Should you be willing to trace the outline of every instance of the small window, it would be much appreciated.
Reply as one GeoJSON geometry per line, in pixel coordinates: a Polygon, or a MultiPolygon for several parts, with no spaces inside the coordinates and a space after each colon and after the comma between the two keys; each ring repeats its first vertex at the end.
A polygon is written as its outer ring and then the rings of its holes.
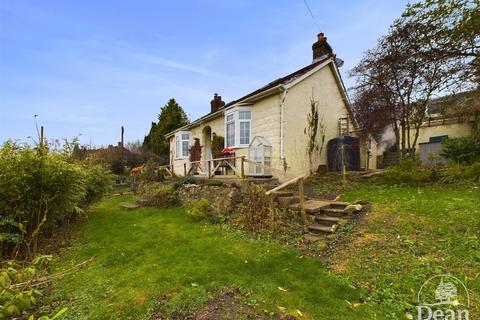
{"type": "Polygon", "coordinates": [[[226,141],[227,143],[226,147],[231,147],[235,146],[235,123],[233,120],[232,122],[228,122],[226,127],[227,137],[226,141]]]}
{"type": "Polygon", "coordinates": [[[189,155],[189,133],[177,133],[175,137],[175,154],[176,158],[181,158],[190,156],[189,155]]]}

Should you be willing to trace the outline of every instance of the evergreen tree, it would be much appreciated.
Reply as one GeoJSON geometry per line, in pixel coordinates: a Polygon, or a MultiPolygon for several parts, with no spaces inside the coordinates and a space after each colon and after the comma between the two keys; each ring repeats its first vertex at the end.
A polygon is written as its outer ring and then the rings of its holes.
{"type": "Polygon", "coordinates": [[[147,150],[154,153],[160,157],[162,161],[167,161],[169,158],[169,141],[165,138],[165,134],[175,130],[189,123],[188,119],[182,107],[172,98],[168,102],[165,106],[161,108],[158,118],[158,123],[152,122],[151,128],[149,134],[145,137],[143,145],[147,150]]]}

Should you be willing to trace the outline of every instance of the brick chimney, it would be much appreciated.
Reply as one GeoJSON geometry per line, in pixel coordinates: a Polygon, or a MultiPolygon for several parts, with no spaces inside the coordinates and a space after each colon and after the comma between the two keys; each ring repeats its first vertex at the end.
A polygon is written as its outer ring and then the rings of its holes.
{"type": "Polygon", "coordinates": [[[213,113],[217,111],[223,107],[225,106],[225,102],[221,100],[223,98],[216,93],[215,92],[213,100],[211,102],[211,113],[213,113]]]}
{"type": "Polygon", "coordinates": [[[312,45],[313,57],[313,62],[317,62],[318,61],[322,58],[326,58],[328,56],[333,56],[333,51],[331,47],[327,42],[327,37],[324,36],[324,33],[319,33],[317,36],[317,41],[312,45]]]}

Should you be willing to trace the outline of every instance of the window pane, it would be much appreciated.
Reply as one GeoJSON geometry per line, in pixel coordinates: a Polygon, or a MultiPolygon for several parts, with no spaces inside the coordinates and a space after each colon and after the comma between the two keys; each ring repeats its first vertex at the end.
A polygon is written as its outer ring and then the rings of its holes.
{"type": "Polygon", "coordinates": [[[177,158],[180,157],[180,143],[179,139],[176,139],[176,149],[175,147],[176,151],[175,154],[177,158]]]}
{"type": "Polygon", "coordinates": [[[251,111],[239,111],[239,119],[243,120],[247,120],[251,119],[251,111]]]}
{"type": "Polygon", "coordinates": [[[182,134],[182,140],[189,140],[189,134],[182,134]]]}
{"type": "Polygon", "coordinates": [[[183,141],[182,144],[182,154],[184,157],[188,156],[189,152],[189,145],[188,141],[183,141]]]}
{"type": "Polygon", "coordinates": [[[249,138],[250,140],[250,122],[242,121],[244,122],[240,122],[240,144],[248,144],[250,143],[249,138]]]}
{"type": "Polygon", "coordinates": [[[233,122],[229,122],[231,123],[227,123],[227,147],[231,147],[235,145],[235,123],[233,122]]]}

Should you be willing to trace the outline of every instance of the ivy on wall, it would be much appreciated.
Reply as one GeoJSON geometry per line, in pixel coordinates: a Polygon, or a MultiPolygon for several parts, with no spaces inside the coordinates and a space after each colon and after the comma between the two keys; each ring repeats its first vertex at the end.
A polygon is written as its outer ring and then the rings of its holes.
{"type": "Polygon", "coordinates": [[[199,161],[201,160],[202,152],[202,147],[200,144],[200,140],[197,138],[194,139],[194,144],[190,147],[189,152],[189,161],[192,162],[199,161]]]}
{"type": "Polygon", "coordinates": [[[319,112],[319,104],[318,100],[314,100],[313,95],[310,99],[310,111],[307,117],[307,125],[304,130],[304,134],[308,136],[307,152],[311,169],[316,155],[320,156],[322,154],[325,141],[326,137],[325,133],[326,127],[323,121],[323,115],[320,119],[319,112]],[[316,137],[319,136],[319,139],[316,137]]]}

